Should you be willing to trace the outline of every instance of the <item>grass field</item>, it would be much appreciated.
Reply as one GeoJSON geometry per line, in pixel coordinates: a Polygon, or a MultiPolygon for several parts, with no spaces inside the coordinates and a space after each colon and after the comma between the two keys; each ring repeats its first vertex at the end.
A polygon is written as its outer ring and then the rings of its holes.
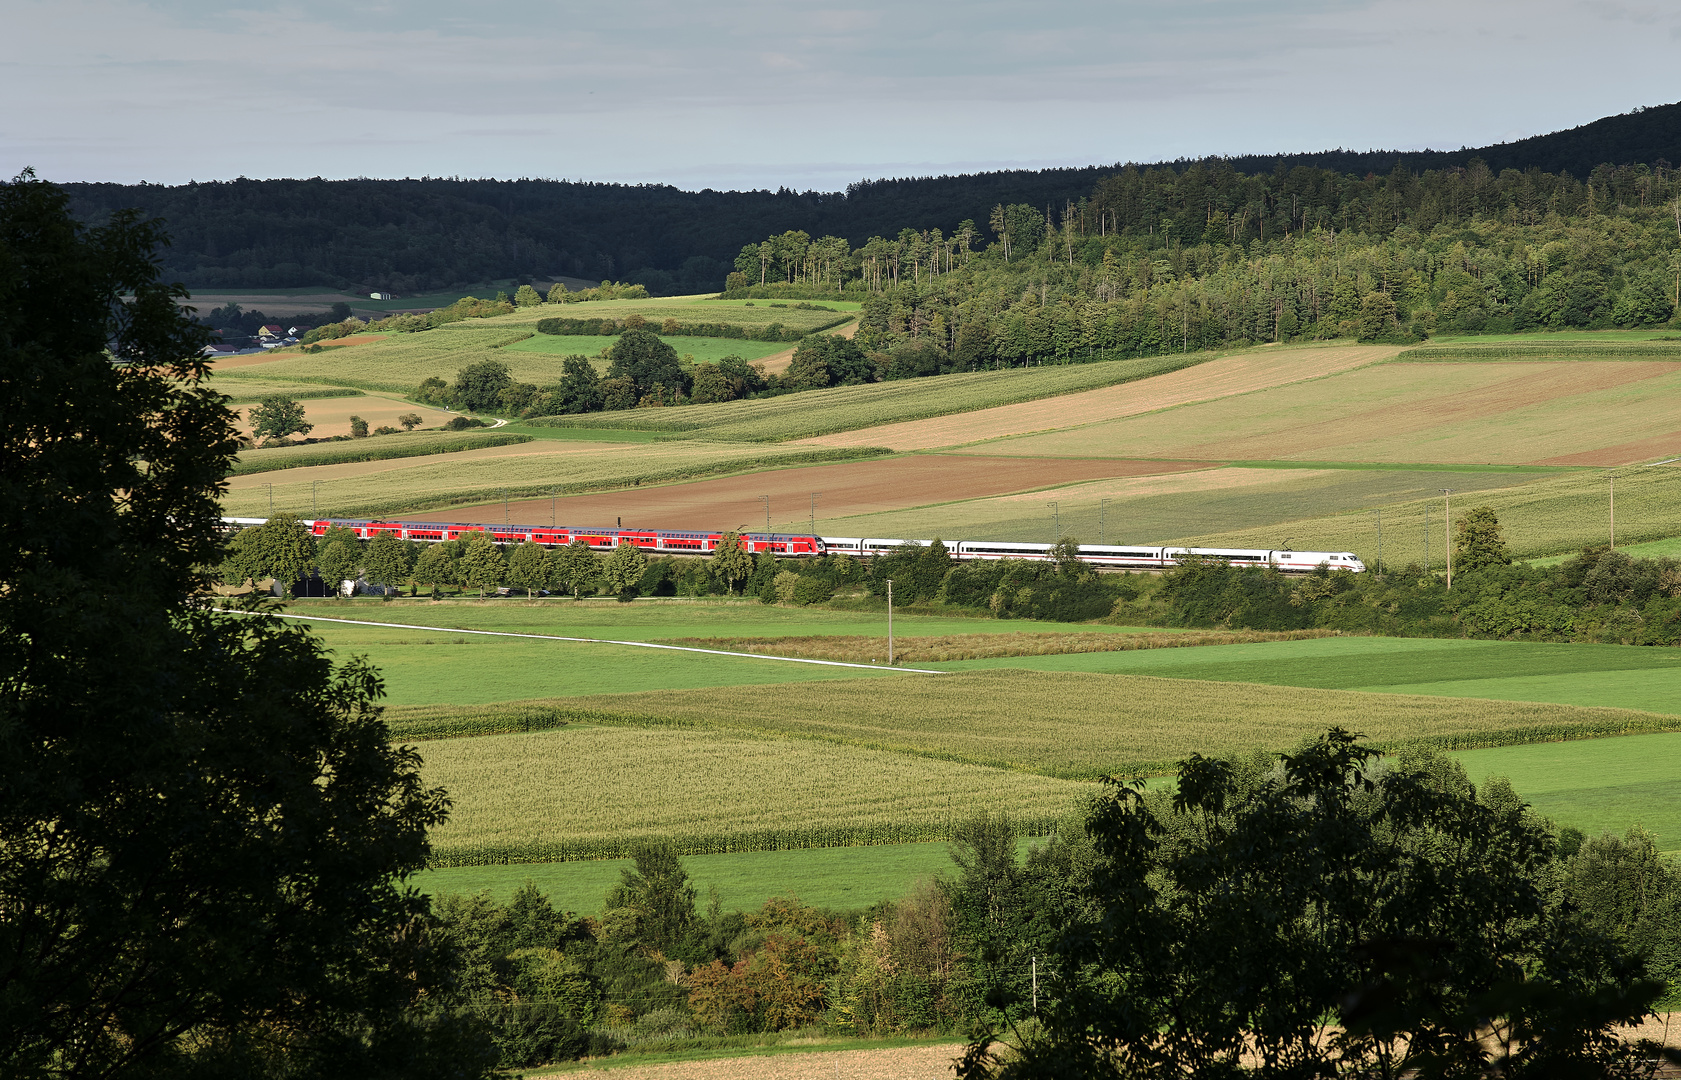
{"type": "Polygon", "coordinates": [[[1563,824],[1577,827],[1591,836],[1607,832],[1620,835],[1636,824],[1655,834],[1660,851],[1681,851],[1681,786],[1675,783],[1676,768],[1681,767],[1681,734],[1653,734],[1563,743],[1547,743],[1467,751],[1457,755],[1475,783],[1495,775],[1510,778],[1516,791],[1540,812],[1563,824]]]}
{"type": "MultiPolygon", "coordinates": [[[[575,492],[634,487],[764,468],[870,456],[868,451],[793,446],[772,448],[761,444],[697,443],[660,443],[638,446],[572,447],[556,442],[548,453],[524,453],[511,457],[425,458],[404,469],[380,468],[365,476],[346,475],[321,484],[318,490],[305,479],[278,480],[274,487],[274,506],[281,511],[298,512],[313,505],[334,516],[389,515],[498,499],[504,489],[514,498],[544,497],[563,487],[575,492]]],[[[235,490],[223,499],[224,512],[234,516],[253,514],[266,506],[261,492],[235,490]]],[[[714,523],[728,529],[736,521],[714,523]]]]}
{"type": "Polygon", "coordinates": [[[970,411],[1115,385],[1208,360],[1208,353],[1190,357],[1170,357],[958,374],[802,392],[773,398],[671,408],[546,418],[545,422],[554,426],[626,427],[689,434],[708,439],[778,441],[970,411]]]}
{"type": "Polygon", "coordinates": [[[1076,428],[979,444],[972,452],[1038,456],[1112,456],[1212,460],[1299,460],[1400,463],[1619,464],[1681,454],[1681,436],[1672,404],[1681,388],[1681,353],[1674,362],[1392,363],[1373,365],[1326,378],[1076,428]]]}
{"type": "Polygon", "coordinates": [[[1115,651],[928,664],[953,671],[1004,668],[1139,675],[1402,694],[1620,708],[1681,715],[1681,650],[1604,645],[1373,637],[1342,637],[1258,644],[1212,645],[1198,648],[1115,651]]]}
{"type": "Polygon", "coordinates": [[[638,841],[669,838],[689,853],[945,840],[954,824],[986,808],[1027,820],[1052,821],[1072,811],[1096,789],[1091,784],[849,746],[691,730],[577,727],[545,732],[443,740],[426,744],[422,774],[426,784],[446,787],[455,803],[449,822],[431,832],[435,865],[476,865],[500,861],[535,862],[622,856],[638,841]]]}
{"type": "MultiPolygon", "coordinates": [[[[726,356],[735,356],[751,361],[785,350],[789,347],[787,343],[750,341],[741,339],[677,336],[662,338],[681,356],[691,356],[695,363],[713,363],[726,356]]],[[[539,334],[500,350],[505,362],[512,364],[508,356],[533,354],[548,357],[563,357],[571,355],[595,356],[615,343],[618,339],[612,336],[560,335],[539,334]]],[[[597,366],[605,374],[605,364],[597,366]]]]}
{"type": "Polygon", "coordinates": [[[243,451],[234,462],[231,476],[320,465],[426,456],[523,443],[533,441],[530,435],[478,430],[459,432],[437,431],[421,431],[361,438],[345,442],[331,442],[243,451]]]}
{"type": "Polygon", "coordinates": [[[593,301],[568,304],[546,304],[472,322],[489,326],[534,326],[539,319],[555,317],[575,319],[624,318],[635,313],[652,323],[655,330],[668,317],[682,324],[722,323],[763,328],[777,322],[790,329],[810,332],[861,308],[860,302],[815,301],[809,309],[793,307],[800,301],[741,300],[719,300],[704,294],[691,297],[670,297],[629,300],[593,301]]]}
{"type": "MultiPolygon", "coordinates": [[[[948,845],[944,841],[845,848],[812,848],[691,855],[682,860],[704,906],[715,887],[724,910],[755,910],[772,896],[794,893],[804,902],[827,909],[854,910],[906,895],[919,879],[955,873],[948,845]]],[[[417,874],[414,884],[427,893],[474,893],[486,889],[503,902],[528,879],[549,895],[557,908],[588,914],[599,910],[609,889],[619,881],[621,870],[632,865],[629,858],[551,863],[503,864],[438,868],[417,874]]],[[[1035,842],[1024,837],[1018,844],[1024,854],[1035,842]]]]}

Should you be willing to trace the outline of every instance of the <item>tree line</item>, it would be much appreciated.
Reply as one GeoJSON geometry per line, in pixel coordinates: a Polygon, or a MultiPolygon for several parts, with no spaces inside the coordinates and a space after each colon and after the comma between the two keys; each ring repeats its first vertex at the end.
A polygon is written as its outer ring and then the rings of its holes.
{"type": "MultiPolygon", "coordinates": [[[[334,286],[414,294],[517,277],[530,281],[554,277],[625,278],[661,294],[711,291],[721,287],[738,250],[756,237],[794,230],[845,237],[854,247],[903,228],[952,230],[965,219],[981,222],[996,204],[1061,208],[1124,167],[1120,163],[1073,168],[862,180],[839,192],[791,191],[687,192],[665,185],[626,185],[564,181],[427,178],[392,180],[238,180],[180,185],[67,184],[76,216],[90,223],[126,206],[169,220],[176,234],[173,246],[161,253],[166,277],[203,288],[334,286]]],[[[1449,152],[1345,152],[1217,158],[1159,164],[1157,170],[1183,171],[1200,163],[1259,178],[1302,168],[1343,177],[1386,176],[1400,167],[1416,174],[1468,169],[1477,158],[1495,172],[1535,170],[1586,178],[1599,166],[1681,162],[1681,106],[1665,105],[1510,144],[1449,152]]]]}

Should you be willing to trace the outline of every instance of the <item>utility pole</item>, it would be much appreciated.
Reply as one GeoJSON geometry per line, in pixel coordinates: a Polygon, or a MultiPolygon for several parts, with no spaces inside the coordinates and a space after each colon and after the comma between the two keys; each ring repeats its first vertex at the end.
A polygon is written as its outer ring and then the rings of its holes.
{"type": "Polygon", "coordinates": [[[1444,494],[1444,543],[1446,551],[1447,579],[1447,588],[1451,592],[1452,574],[1451,509],[1450,495],[1458,489],[1444,488],[1440,489],[1444,494]]]}
{"type": "Polygon", "coordinates": [[[1377,575],[1381,580],[1383,563],[1382,556],[1382,540],[1381,517],[1381,508],[1373,510],[1376,515],[1377,527],[1377,545],[1378,549],[1377,568],[1377,575]]]}
{"type": "Polygon", "coordinates": [[[1053,510],[1053,519],[1055,534],[1055,542],[1060,542],[1060,527],[1058,503],[1054,501],[1045,504],[1053,510]]]}
{"type": "Polygon", "coordinates": [[[318,510],[318,503],[317,494],[320,480],[312,481],[312,519],[319,517],[318,510]]]}
{"type": "Polygon", "coordinates": [[[1037,970],[1036,955],[1032,957],[1032,1006],[1034,1014],[1037,1015],[1037,970]]]}
{"type": "Polygon", "coordinates": [[[1615,545],[1614,485],[1615,472],[1608,472],[1609,490],[1609,544],[1610,550],[1614,551],[1615,545]]]}
{"type": "Polygon", "coordinates": [[[887,579],[887,629],[888,651],[888,662],[891,667],[894,662],[894,651],[892,621],[893,608],[892,589],[892,579],[887,579]]]}
{"type": "Polygon", "coordinates": [[[271,517],[273,514],[273,497],[272,493],[273,483],[267,483],[263,486],[267,489],[269,513],[271,517]]]}
{"type": "Polygon", "coordinates": [[[1430,560],[1429,557],[1430,535],[1428,518],[1430,506],[1427,502],[1424,509],[1424,566],[1427,572],[1430,560]]]}
{"type": "Polygon", "coordinates": [[[764,503],[766,528],[767,535],[771,532],[770,523],[770,497],[767,495],[761,495],[756,497],[764,503]]]}
{"type": "Polygon", "coordinates": [[[504,507],[505,526],[509,524],[508,492],[508,488],[502,488],[502,492],[504,507]]]}
{"type": "Polygon", "coordinates": [[[1100,545],[1105,544],[1105,538],[1106,508],[1111,500],[1106,498],[1100,501],[1100,524],[1099,541],[1100,545]]]}
{"type": "Polygon", "coordinates": [[[815,500],[823,493],[813,492],[810,497],[810,530],[813,536],[815,536],[815,500]]]}
{"type": "Polygon", "coordinates": [[[563,489],[551,489],[551,528],[555,528],[557,523],[556,510],[556,506],[558,491],[563,489]]]}

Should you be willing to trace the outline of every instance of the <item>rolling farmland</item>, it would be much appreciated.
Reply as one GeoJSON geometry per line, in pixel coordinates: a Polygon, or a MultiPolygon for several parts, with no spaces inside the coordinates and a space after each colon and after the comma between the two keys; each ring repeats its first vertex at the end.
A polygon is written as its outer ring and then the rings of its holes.
{"type": "Polygon", "coordinates": [[[1282,460],[1458,464],[1622,464],[1681,451],[1681,431],[1672,404],[1681,385],[1681,352],[1675,361],[1386,363],[1326,378],[1063,431],[983,444],[973,452],[1030,456],[1113,455],[1211,460],[1282,460]]]}
{"type": "Polygon", "coordinates": [[[703,439],[781,441],[1043,399],[1129,382],[1206,361],[1208,354],[1170,357],[1051,367],[1022,368],[831,388],[766,399],[740,401],[649,410],[546,418],[552,426],[624,427],[680,433],[703,439]]]}

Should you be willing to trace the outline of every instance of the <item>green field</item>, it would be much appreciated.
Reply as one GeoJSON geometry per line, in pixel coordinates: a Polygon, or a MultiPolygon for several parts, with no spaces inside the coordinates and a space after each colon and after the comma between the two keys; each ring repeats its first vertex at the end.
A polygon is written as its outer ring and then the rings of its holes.
{"type": "MultiPolygon", "coordinates": [[[[920,879],[954,874],[949,846],[944,841],[845,848],[815,848],[691,855],[682,860],[704,906],[715,887],[723,910],[755,910],[771,897],[793,893],[811,906],[852,911],[907,894],[920,879]]],[[[528,879],[549,895],[557,908],[588,914],[599,910],[609,889],[619,881],[621,871],[633,864],[627,859],[436,868],[418,874],[414,884],[427,893],[474,893],[486,889],[503,902],[528,879]]],[[[1024,839],[1019,846],[1026,850],[1034,842],[1024,839]]]]}
{"type": "MultiPolygon", "coordinates": [[[[1629,544],[1618,543],[1617,550],[1636,558],[1650,559],[1667,557],[1672,558],[1681,557],[1681,536],[1674,536],[1669,538],[1641,543],[1629,544]]],[[[1574,557],[1576,552],[1528,560],[1534,566],[1551,566],[1560,564],[1574,557]]]]}
{"type": "MultiPolygon", "coordinates": [[[[333,516],[384,516],[492,500],[505,490],[512,498],[545,497],[562,485],[573,493],[651,485],[759,469],[877,456],[881,451],[794,446],[774,447],[749,443],[663,442],[638,446],[570,447],[556,442],[553,452],[467,458],[429,457],[403,468],[384,468],[365,474],[342,475],[323,481],[317,490],[307,479],[274,483],[275,508],[297,513],[314,505],[333,516]]],[[[224,512],[233,516],[253,515],[268,505],[259,490],[231,490],[223,499],[224,512]]]]}
{"type": "MultiPolygon", "coordinates": [[[[559,861],[625,856],[637,841],[671,840],[685,853],[860,845],[944,840],[954,824],[985,809],[1048,823],[1072,812],[1096,790],[1092,784],[851,746],[699,730],[583,726],[533,733],[439,740],[424,744],[423,780],[449,790],[454,806],[449,821],[431,832],[434,865],[559,861]]],[[[790,707],[798,708],[798,695],[784,693],[790,707]]]]}
{"type": "MultiPolygon", "coordinates": [[[[753,341],[738,339],[679,336],[661,338],[681,356],[690,356],[695,363],[713,363],[727,356],[736,356],[750,362],[792,348],[790,343],[753,341]]],[[[612,336],[560,335],[537,334],[533,337],[500,350],[506,363],[513,364],[507,356],[533,354],[549,357],[556,356],[582,355],[592,357],[612,347],[618,339],[612,336]]]]}
{"type": "Polygon", "coordinates": [[[1169,357],[968,373],[817,390],[770,398],[706,405],[546,418],[545,422],[555,426],[625,427],[693,434],[707,439],[776,441],[815,436],[1047,398],[1129,382],[1211,359],[1212,353],[1188,357],[1169,357]]]}
{"type": "Polygon", "coordinates": [[[1659,849],[1671,852],[1681,850],[1681,786],[1674,780],[1681,763],[1681,734],[1654,734],[1564,743],[1545,743],[1468,751],[1457,755],[1475,783],[1494,775],[1507,777],[1521,796],[1543,814],[1592,836],[1607,832],[1621,834],[1636,824],[1655,834],[1659,849]]]}
{"type": "Polygon", "coordinates": [[[507,432],[423,430],[396,434],[370,436],[358,439],[243,451],[235,461],[230,475],[241,475],[319,465],[384,460],[442,454],[529,442],[533,436],[507,432]]]}
{"type": "Polygon", "coordinates": [[[1209,646],[1196,648],[963,661],[925,665],[955,671],[1007,668],[1137,675],[1402,694],[1617,708],[1681,715],[1681,650],[1610,645],[1371,637],[1343,637],[1301,641],[1209,646]]]}
{"type": "Polygon", "coordinates": [[[562,357],[539,353],[516,354],[495,346],[518,337],[521,331],[505,326],[485,326],[491,320],[473,320],[419,333],[392,334],[378,341],[309,353],[288,350],[266,363],[238,369],[241,380],[350,386],[368,390],[408,393],[427,377],[436,376],[452,382],[458,370],[481,360],[496,359],[508,365],[515,380],[543,385],[559,381],[562,357]]]}
{"type": "Polygon", "coordinates": [[[633,314],[642,316],[656,328],[668,317],[682,324],[721,323],[752,327],[765,327],[777,322],[792,330],[810,332],[840,319],[846,312],[857,311],[862,306],[857,302],[814,302],[809,310],[793,307],[799,301],[740,300],[718,300],[706,295],[693,296],[582,302],[566,304],[545,304],[486,319],[470,321],[489,326],[534,326],[540,319],[554,317],[576,319],[624,318],[633,314]]]}

